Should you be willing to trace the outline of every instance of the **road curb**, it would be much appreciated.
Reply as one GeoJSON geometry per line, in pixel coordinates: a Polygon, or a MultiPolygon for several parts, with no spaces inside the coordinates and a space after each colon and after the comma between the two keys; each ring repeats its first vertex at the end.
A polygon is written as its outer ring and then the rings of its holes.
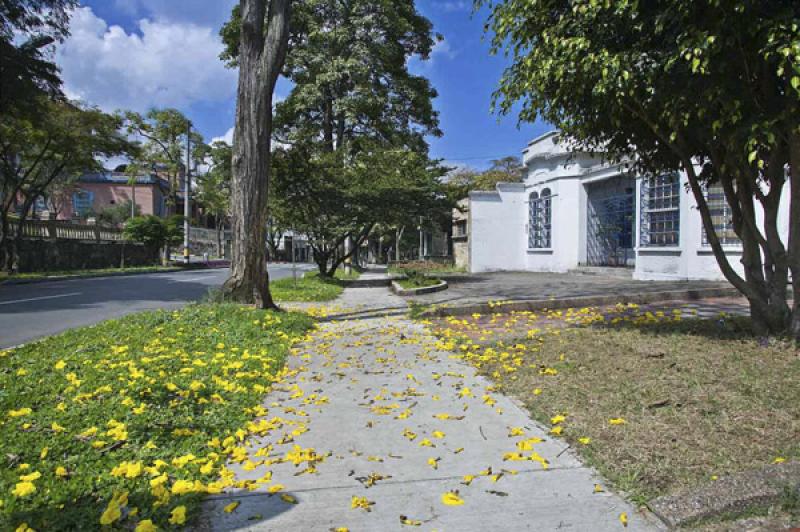
{"type": "Polygon", "coordinates": [[[192,267],[188,268],[182,267],[167,268],[159,270],[147,271],[117,272],[113,272],[83,275],[78,274],[74,275],[69,275],[53,276],[44,278],[28,279],[7,279],[1,282],[0,286],[6,285],[10,286],[17,285],[35,284],[60,281],[82,279],[89,279],[109,277],[126,277],[131,276],[181,272],[220,269],[227,268],[229,265],[209,266],[205,266],[199,267],[192,267]]]}
{"type": "Polygon", "coordinates": [[[800,496],[800,460],[785,463],[768,465],[763,468],[726,476],[690,492],[657,498],[648,505],[651,511],[670,528],[676,528],[715,518],[741,515],[753,510],[780,505],[786,497],[795,491],[795,497],[800,496]]]}
{"type": "Polygon", "coordinates": [[[681,300],[699,300],[711,298],[732,297],[737,297],[741,295],[735,288],[711,288],[707,289],[693,289],[631,294],[625,294],[594,296],[588,296],[552,299],[518,300],[494,302],[490,301],[463,305],[443,306],[434,307],[423,312],[421,318],[470,315],[476,313],[508,313],[517,311],[540,311],[546,309],[558,309],[592,307],[618,304],[646,304],[658,302],[681,300]]]}
{"type": "Polygon", "coordinates": [[[392,292],[401,297],[410,297],[443,291],[447,289],[448,285],[447,281],[441,280],[438,284],[430,286],[417,288],[403,288],[397,281],[391,280],[391,286],[392,292]]]}

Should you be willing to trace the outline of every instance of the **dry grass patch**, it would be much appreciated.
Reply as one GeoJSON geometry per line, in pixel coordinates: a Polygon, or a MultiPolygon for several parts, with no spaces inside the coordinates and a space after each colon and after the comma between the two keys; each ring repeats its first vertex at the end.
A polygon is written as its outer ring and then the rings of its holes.
{"type": "Polygon", "coordinates": [[[505,391],[520,398],[538,420],[550,426],[552,416],[566,415],[561,436],[577,447],[587,462],[638,502],[708,481],[714,477],[771,463],[777,458],[800,459],[800,352],[790,343],[774,342],[763,346],[749,334],[745,320],[727,320],[723,322],[696,320],[671,321],[648,324],[552,329],[516,346],[495,346],[495,351],[509,350],[522,361],[517,370],[509,372],[507,363],[493,357],[480,370],[496,379],[505,391]],[[614,425],[608,420],[621,418],[626,422],[614,425]],[[579,442],[585,437],[592,439],[587,445],[579,442]]]}

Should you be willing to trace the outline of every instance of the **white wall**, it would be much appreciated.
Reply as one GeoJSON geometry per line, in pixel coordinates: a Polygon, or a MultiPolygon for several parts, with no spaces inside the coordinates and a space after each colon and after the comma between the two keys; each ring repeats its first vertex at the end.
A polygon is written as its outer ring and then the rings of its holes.
{"type": "Polygon", "coordinates": [[[470,218],[471,232],[469,236],[470,254],[470,272],[498,271],[512,271],[524,269],[522,249],[526,246],[525,219],[521,214],[527,211],[527,206],[524,202],[524,190],[520,185],[516,189],[491,192],[471,192],[470,197],[470,218]]]}

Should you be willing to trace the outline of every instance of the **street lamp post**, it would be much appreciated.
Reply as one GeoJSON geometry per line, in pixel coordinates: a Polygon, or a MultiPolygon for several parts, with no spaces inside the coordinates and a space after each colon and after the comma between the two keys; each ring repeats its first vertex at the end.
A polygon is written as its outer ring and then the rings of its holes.
{"type": "Polygon", "coordinates": [[[191,173],[190,169],[191,161],[191,152],[190,154],[191,142],[190,137],[192,124],[188,120],[187,126],[186,161],[184,203],[184,264],[188,265],[190,262],[190,219],[191,215],[190,204],[191,178],[191,173]]]}

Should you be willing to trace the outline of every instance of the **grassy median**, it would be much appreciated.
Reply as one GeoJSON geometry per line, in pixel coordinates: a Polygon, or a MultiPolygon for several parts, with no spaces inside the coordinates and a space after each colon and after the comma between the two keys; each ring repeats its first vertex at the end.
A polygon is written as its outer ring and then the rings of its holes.
{"type": "Polygon", "coordinates": [[[152,524],[165,529],[190,521],[203,495],[218,492],[232,482],[223,470],[228,456],[236,453],[243,438],[259,429],[248,422],[267,414],[259,405],[270,386],[280,380],[284,361],[292,345],[305,337],[313,322],[300,314],[277,314],[231,305],[194,305],[181,310],[143,313],[68,332],[27,346],[0,353],[0,517],[0,530],[16,529],[24,523],[36,530],[90,530],[106,525],[126,529],[152,524]]]}
{"type": "Polygon", "coordinates": [[[270,282],[270,288],[273,298],[279,302],[321,302],[332,301],[341,295],[344,289],[343,280],[353,280],[359,277],[358,272],[354,271],[350,274],[345,274],[342,270],[338,270],[334,278],[325,278],[320,276],[318,272],[298,273],[297,281],[291,277],[270,282]]]}
{"type": "Polygon", "coordinates": [[[472,325],[470,319],[449,319],[440,331],[448,348],[459,350],[505,392],[520,399],[538,421],[554,430],[551,436],[567,439],[586,461],[635,501],[643,504],[653,498],[709,482],[723,475],[786,460],[800,459],[800,352],[791,342],[757,340],[750,331],[747,320],[728,317],[718,320],[682,319],[679,313],[649,313],[637,316],[604,318],[598,312],[561,311],[533,317],[529,312],[506,317],[508,326],[495,324],[496,330],[505,335],[506,341],[488,340],[485,325],[472,325]],[[483,342],[469,340],[482,336],[483,342]]]}

